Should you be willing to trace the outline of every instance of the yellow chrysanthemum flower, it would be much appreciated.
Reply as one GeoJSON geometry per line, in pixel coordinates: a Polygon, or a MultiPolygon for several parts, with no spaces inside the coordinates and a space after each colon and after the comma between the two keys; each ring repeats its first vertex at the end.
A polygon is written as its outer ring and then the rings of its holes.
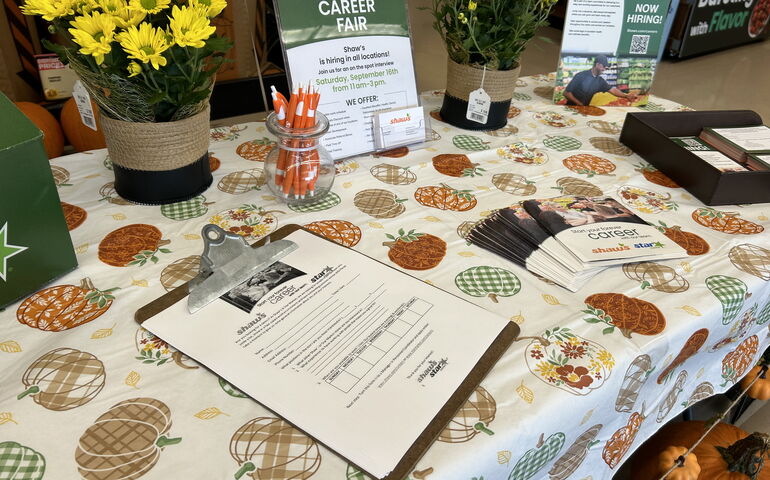
{"type": "Polygon", "coordinates": [[[95,12],[77,17],[69,23],[73,28],[67,29],[73,38],[74,42],[81,46],[80,53],[86,55],[92,55],[98,64],[102,63],[104,59],[104,55],[110,53],[112,48],[111,44],[114,39],[114,35],[116,24],[111,15],[105,14],[95,11],[95,12]]]}
{"type": "Polygon", "coordinates": [[[151,62],[153,67],[156,69],[167,64],[167,60],[162,53],[170,47],[166,39],[166,34],[160,28],[154,28],[148,23],[142,23],[139,27],[131,26],[117,35],[116,38],[120,43],[129,58],[135,59],[145,63],[151,62]]]}
{"type": "Polygon", "coordinates": [[[204,8],[208,17],[212,18],[218,15],[226,8],[227,4],[227,0],[190,0],[190,6],[195,7],[200,6],[204,8]]]}
{"type": "Polygon", "coordinates": [[[45,20],[52,21],[57,18],[69,15],[74,15],[77,4],[72,0],[27,0],[21,7],[22,12],[27,15],[37,15],[42,16],[45,20]]]}
{"type": "Polygon", "coordinates": [[[143,12],[147,14],[152,14],[157,13],[167,8],[170,4],[170,0],[130,0],[129,7],[132,10],[139,12],[143,12]]]}
{"type": "Polygon", "coordinates": [[[126,28],[132,25],[138,25],[145,17],[147,13],[140,11],[132,10],[128,8],[128,4],[126,0],[97,0],[96,5],[105,13],[112,15],[116,23],[119,28],[126,28]]]}
{"type": "Polygon", "coordinates": [[[169,22],[169,27],[175,43],[182,47],[190,46],[196,48],[203,48],[205,40],[211,36],[215,31],[215,27],[210,25],[209,20],[202,8],[179,7],[175,6],[172,9],[172,15],[169,22]]]}
{"type": "Polygon", "coordinates": [[[469,0],[468,7],[468,8],[470,11],[474,11],[477,7],[477,3],[474,1],[473,0],[469,0]]]}
{"type": "Polygon", "coordinates": [[[138,75],[141,73],[142,69],[141,65],[140,65],[136,62],[131,61],[127,68],[127,69],[129,73],[128,77],[130,78],[138,75]]]}

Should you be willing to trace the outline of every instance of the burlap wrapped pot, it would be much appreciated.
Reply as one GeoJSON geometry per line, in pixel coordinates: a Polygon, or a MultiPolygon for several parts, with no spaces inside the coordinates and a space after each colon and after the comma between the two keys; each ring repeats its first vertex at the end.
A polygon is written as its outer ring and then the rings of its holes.
{"type": "Polygon", "coordinates": [[[501,128],[507,124],[507,115],[511,100],[521,68],[519,64],[515,69],[502,71],[498,70],[486,70],[456,63],[450,58],[448,60],[446,92],[440,114],[443,120],[457,127],[472,130],[493,130],[501,128]],[[491,102],[487,123],[479,123],[466,119],[470,92],[481,88],[490,96],[491,102]]]}
{"type": "Polygon", "coordinates": [[[180,121],[151,123],[128,122],[113,119],[101,114],[101,122],[115,177],[115,190],[123,198],[133,202],[147,204],[162,204],[178,202],[194,197],[207,189],[212,183],[208,154],[210,106],[199,113],[180,121]]]}

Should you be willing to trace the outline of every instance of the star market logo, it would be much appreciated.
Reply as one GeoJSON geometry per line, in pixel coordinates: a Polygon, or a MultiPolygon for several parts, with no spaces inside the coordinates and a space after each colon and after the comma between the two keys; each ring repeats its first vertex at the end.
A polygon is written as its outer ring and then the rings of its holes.
{"type": "Polygon", "coordinates": [[[8,244],[8,223],[6,222],[0,230],[0,279],[7,282],[7,263],[8,259],[28,249],[28,247],[17,245],[8,244]]]}

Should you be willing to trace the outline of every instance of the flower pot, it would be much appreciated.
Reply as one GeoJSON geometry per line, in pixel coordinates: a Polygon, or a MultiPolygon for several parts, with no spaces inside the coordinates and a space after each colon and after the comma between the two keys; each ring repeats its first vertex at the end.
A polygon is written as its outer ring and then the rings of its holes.
{"type": "Polygon", "coordinates": [[[123,198],[132,202],[144,204],[164,204],[182,201],[193,197],[205,191],[212,183],[208,152],[210,106],[199,113],[180,121],[151,123],[127,122],[110,118],[102,111],[101,124],[115,177],[115,190],[123,198]]]}
{"type": "Polygon", "coordinates": [[[449,58],[448,62],[446,91],[440,114],[444,121],[459,128],[473,130],[494,130],[504,127],[507,123],[507,116],[511,100],[521,68],[518,65],[515,69],[502,71],[480,69],[472,66],[458,64],[449,58]],[[483,88],[490,97],[491,101],[487,121],[483,123],[479,123],[466,118],[470,93],[482,86],[483,77],[483,88]]]}

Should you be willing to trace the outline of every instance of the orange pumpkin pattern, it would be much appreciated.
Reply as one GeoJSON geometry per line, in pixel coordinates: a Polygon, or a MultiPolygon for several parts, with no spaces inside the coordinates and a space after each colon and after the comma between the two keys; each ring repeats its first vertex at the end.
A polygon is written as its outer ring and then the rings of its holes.
{"type": "Polygon", "coordinates": [[[633,412],[626,425],[615,432],[605,445],[602,454],[602,458],[609,467],[613,469],[617,466],[628,451],[633,443],[638,432],[645,418],[643,404],[641,412],[633,412]]]}
{"type": "Polygon", "coordinates": [[[632,332],[644,335],[657,335],[665,329],[666,323],[665,317],[655,305],[649,302],[629,297],[619,293],[597,293],[585,298],[587,309],[582,312],[590,315],[584,319],[589,323],[604,323],[608,325],[602,332],[606,334],[612,333],[616,327],[629,339],[632,332]]]}
{"type": "Polygon", "coordinates": [[[737,348],[729,353],[722,359],[722,376],[724,383],[720,386],[725,387],[729,383],[734,383],[738,381],[754,363],[754,358],[758,351],[759,345],[759,340],[756,335],[752,335],[739,344],[737,348]]]}
{"type": "Polygon", "coordinates": [[[421,187],[416,190],[414,196],[418,203],[428,207],[436,208],[442,210],[449,210],[462,212],[473,209],[477,205],[477,200],[470,190],[457,190],[445,184],[441,184],[441,186],[431,186],[421,187]]]}
{"type": "Polygon", "coordinates": [[[61,202],[61,205],[67,226],[68,230],[71,231],[78,227],[86,220],[87,216],[87,212],[82,208],[65,202],[61,202]]]}
{"type": "Polygon", "coordinates": [[[81,282],[80,286],[70,285],[58,285],[41,290],[24,300],[18,308],[16,313],[18,322],[40,330],[57,332],[67,330],[95,320],[109,309],[115,297],[111,294],[118,288],[103,290],[96,289],[89,279],[85,278],[81,282]]]}
{"type": "Polygon", "coordinates": [[[113,231],[106,236],[100,243],[98,249],[98,256],[100,260],[108,265],[119,267],[124,267],[130,265],[143,265],[150,260],[154,263],[158,262],[156,252],[169,253],[171,250],[159,248],[171,242],[163,239],[160,230],[151,225],[143,224],[131,224],[113,231]]]}
{"type": "Polygon", "coordinates": [[[589,177],[596,175],[607,175],[614,171],[616,167],[612,162],[604,158],[589,154],[577,154],[565,158],[562,162],[565,167],[576,173],[587,175],[589,177]]]}
{"type": "Polygon", "coordinates": [[[472,177],[481,175],[485,170],[476,164],[472,163],[466,154],[442,154],[433,157],[432,162],[435,169],[442,174],[454,177],[472,177]]]}
{"type": "Polygon", "coordinates": [[[651,165],[641,163],[636,165],[636,171],[640,172],[650,182],[664,187],[673,188],[682,188],[678,184],[660,171],[651,165]]]}
{"type": "Polygon", "coordinates": [[[361,229],[355,225],[347,221],[341,220],[326,220],[309,223],[303,227],[334,242],[347,247],[353,247],[361,240],[361,229]]]}
{"type": "Polygon", "coordinates": [[[710,207],[702,207],[693,211],[691,216],[696,222],[713,230],[729,234],[739,234],[748,235],[757,234],[764,231],[764,227],[760,225],[744,219],[739,218],[740,214],[736,212],[723,212],[710,207]]]}
{"type": "Polygon", "coordinates": [[[171,427],[171,416],[169,408],[161,401],[151,398],[133,398],[121,402],[113,406],[96,420],[80,437],[75,454],[75,458],[80,475],[87,480],[114,480],[119,479],[132,480],[144,475],[156,464],[164,447],[180,443],[182,438],[169,438],[165,435],[171,427]]]}
{"type": "Polygon", "coordinates": [[[389,247],[388,257],[395,263],[403,268],[413,270],[425,270],[436,267],[446,254],[446,243],[441,239],[435,236],[424,233],[415,233],[414,229],[406,233],[403,229],[399,229],[397,237],[389,234],[385,236],[391,240],[382,244],[389,247]]]}
{"type": "Polygon", "coordinates": [[[657,380],[658,385],[667,381],[671,376],[676,368],[684,363],[689,358],[697,353],[700,348],[704,345],[709,335],[709,330],[705,328],[698,330],[691,335],[685,343],[679,353],[669,365],[662,371],[657,380]]]}
{"type": "Polygon", "coordinates": [[[661,221],[657,227],[663,234],[686,250],[687,254],[693,256],[705,254],[710,250],[710,246],[702,237],[690,232],[683,231],[680,226],[672,226],[670,227],[665,223],[661,221]]]}
{"type": "Polygon", "coordinates": [[[266,137],[260,139],[256,139],[242,143],[237,147],[236,152],[238,155],[247,160],[254,161],[264,161],[269,153],[276,144],[277,143],[266,137]]]}

